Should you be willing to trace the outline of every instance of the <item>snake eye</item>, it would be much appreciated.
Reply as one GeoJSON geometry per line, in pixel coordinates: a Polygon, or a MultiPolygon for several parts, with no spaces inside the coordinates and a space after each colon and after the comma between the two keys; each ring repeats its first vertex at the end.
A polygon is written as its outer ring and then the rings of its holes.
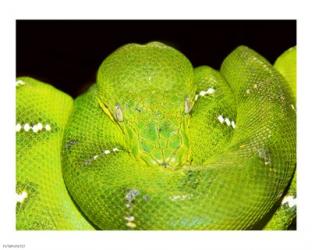
{"type": "Polygon", "coordinates": [[[186,114],[190,113],[190,112],[192,108],[192,103],[189,97],[187,97],[185,98],[184,107],[184,111],[186,114]]]}
{"type": "Polygon", "coordinates": [[[116,104],[115,107],[114,112],[114,116],[115,118],[118,122],[122,122],[123,120],[123,114],[121,108],[119,104],[116,104]]]}

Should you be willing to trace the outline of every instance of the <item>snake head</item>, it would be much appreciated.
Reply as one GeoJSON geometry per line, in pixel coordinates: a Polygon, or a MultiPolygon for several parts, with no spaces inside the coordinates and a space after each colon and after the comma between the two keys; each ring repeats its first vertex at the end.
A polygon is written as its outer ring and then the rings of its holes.
{"type": "Polygon", "coordinates": [[[121,129],[126,139],[129,151],[138,159],[144,160],[148,165],[175,166],[181,166],[187,159],[188,144],[187,131],[188,114],[191,110],[190,101],[195,97],[195,87],[193,83],[193,67],[185,56],[173,48],[158,42],[152,42],[144,45],[129,44],[120,48],[106,58],[99,68],[97,76],[97,98],[106,115],[113,119],[121,129]]]}

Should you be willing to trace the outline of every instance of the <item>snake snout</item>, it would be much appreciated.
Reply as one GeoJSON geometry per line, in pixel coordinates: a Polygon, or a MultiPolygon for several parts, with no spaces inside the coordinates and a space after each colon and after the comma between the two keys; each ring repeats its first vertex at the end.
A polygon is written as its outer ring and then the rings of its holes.
{"type": "Polygon", "coordinates": [[[138,131],[139,135],[138,136],[139,140],[138,144],[138,156],[142,159],[149,165],[158,166],[166,168],[170,168],[179,166],[183,164],[185,160],[188,150],[187,136],[181,125],[179,121],[175,120],[168,119],[158,120],[159,121],[151,120],[146,120],[142,122],[138,131]]]}

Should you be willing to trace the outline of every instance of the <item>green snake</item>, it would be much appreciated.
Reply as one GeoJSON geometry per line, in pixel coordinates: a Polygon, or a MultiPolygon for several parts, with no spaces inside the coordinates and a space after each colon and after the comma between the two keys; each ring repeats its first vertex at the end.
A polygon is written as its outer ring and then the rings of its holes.
{"type": "Polygon", "coordinates": [[[128,44],[121,47],[108,56],[99,67],[96,82],[83,94],[75,99],[47,84],[29,77],[18,77],[16,84],[17,107],[16,112],[16,229],[21,230],[186,230],[287,229],[296,215],[296,181],[295,177],[296,159],[296,47],[289,49],[279,57],[273,66],[259,54],[245,46],[238,47],[225,58],[219,71],[207,66],[193,67],[191,63],[181,52],[160,42],[151,42],[145,45],[128,44]]]}

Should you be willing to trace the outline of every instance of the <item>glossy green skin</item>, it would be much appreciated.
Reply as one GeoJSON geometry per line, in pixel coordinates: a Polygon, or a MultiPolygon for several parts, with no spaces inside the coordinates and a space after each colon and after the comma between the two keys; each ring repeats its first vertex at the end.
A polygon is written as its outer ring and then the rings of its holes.
{"type": "MultiPolygon", "coordinates": [[[[281,56],[278,57],[273,66],[283,75],[286,80],[287,84],[291,91],[294,97],[294,104],[293,108],[296,109],[296,75],[296,47],[292,47],[284,52],[281,56]]],[[[277,203],[277,208],[274,214],[267,224],[265,225],[264,230],[279,230],[284,228],[288,228],[294,221],[296,218],[296,205],[290,206],[286,203],[281,202],[283,204],[277,203]]],[[[296,198],[296,172],[293,178],[289,187],[283,199],[289,197],[296,198]]]]}
{"type": "Polygon", "coordinates": [[[297,66],[296,61],[297,51],[296,47],[292,47],[284,52],[281,56],[278,57],[274,64],[274,67],[284,76],[288,83],[294,96],[295,99],[296,97],[296,77],[297,79],[296,72],[296,68],[297,66]]]}
{"type": "MultiPolygon", "coordinates": [[[[65,184],[72,198],[82,214],[98,229],[251,229],[272,212],[272,208],[281,200],[294,172],[296,159],[295,144],[296,137],[295,124],[296,114],[292,108],[293,98],[283,77],[262,57],[247,47],[241,46],[231,53],[224,61],[219,72],[207,66],[202,66],[194,70],[190,62],[177,50],[156,41],[145,45],[131,44],[121,47],[104,60],[98,71],[97,82],[84,94],[76,99],[64,132],[61,162],[65,184]],[[201,91],[211,89],[208,95],[200,96],[201,91]],[[219,115],[230,120],[220,122],[219,115]]],[[[67,227],[66,222],[59,229],[67,227]]],[[[87,222],[85,229],[91,227],[87,222]]]]}
{"type": "Polygon", "coordinates": [[[40,122],[44,126],[49,123],[51,130],[43,129],[35,133],[30,129],[28,132],[23,129],[16,133],[16,193],[20,194],[27,191],[27,198],[22,202],[17,202],[16,211],[16,228],[19,230],[50,230],[54,229],[71,230],[92,229],[93,227],[86,221],[72,201],[67,191],[63,180],[61,168],[61,151],[65,125],[73,106],[73,101],[71,97],[49,85],[28,77],[22,77],[17,79],[25,84],[16,87],[16,124],[28,124],[33,127],[40,122]]]}

